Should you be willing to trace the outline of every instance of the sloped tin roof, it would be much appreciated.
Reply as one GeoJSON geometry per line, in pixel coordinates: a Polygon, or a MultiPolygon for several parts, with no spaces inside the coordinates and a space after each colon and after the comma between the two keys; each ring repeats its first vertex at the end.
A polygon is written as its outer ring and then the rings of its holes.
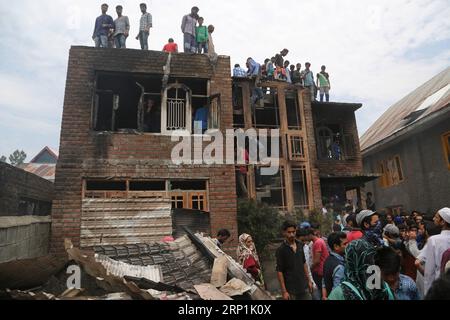
{"type": "Polygon", "coordinates": [[[443,109],[448,107],[450,102],[450,67],[447,67],[446,69],[393,105],[374,123],[360,139],[361,149],[363,152],[376,144],[381,142],[396,133],[401,131],[407,127],[418,122],[425,121],[428,116],[443,109]],[[418,117],[411,121],[409,116],[420,110],[424,111],[418,117]]]}

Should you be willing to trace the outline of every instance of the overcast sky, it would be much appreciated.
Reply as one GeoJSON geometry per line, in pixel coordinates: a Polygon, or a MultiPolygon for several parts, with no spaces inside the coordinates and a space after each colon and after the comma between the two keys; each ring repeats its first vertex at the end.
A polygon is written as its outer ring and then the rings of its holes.
{"type": "MultiPolygon", "coordinates": [[[[231,56],[231,62],[243,64],[249,55],[260,62],[286,47],[291,50],[287,58],[292,63],[311,61],[313,72],[318,72],[322,64],[326,65],[332,81],[331,100],[345,102],[361,102],[365,106],[356,114],[360,136],[391,105],[450,65],[450,0],[382,0],[370,1],[348,0],[275,1],[261,0],[194,1],[170,0],[147,1],[154,25],[150,37],[150,50],[160,50],[170,36],[182,47],[181,19],[194,5],[198,6],[206,24],[215,24],[214,42],[218,53],[231,56]]],[[[0,27],[0,86],[1,90],[0,109],[0,155],[8,156],[17,148],[25,150],[29,160],[46,145],[58,151],[63,101],[69,49],[71,45],[94,45],[91,38],[95,20],[100,13],[100,5],[105,1],[73,0],[19,0],[5,4],[6,0],[2,0],[0,27]]],[[[140,14],[139,5],[141,0],[129,0],[120,2],[107,2],[110,6],[108,14],[116,18],[115,6],[121,4],[131,23],[131,36],[127,41],[128,48],[139,48],[139,43],[133,38],[137,34],[140,14]]]]}

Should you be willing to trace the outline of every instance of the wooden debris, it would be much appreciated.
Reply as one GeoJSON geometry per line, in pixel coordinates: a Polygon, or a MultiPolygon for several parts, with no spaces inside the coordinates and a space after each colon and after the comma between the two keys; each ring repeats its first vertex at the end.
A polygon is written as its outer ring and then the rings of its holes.
{"type": "Polygon", "coordinates": [[[46,283],[51,276],[63,270],[67,262],[65,259],[61,259],[51,255],[43,257],[21,260],[12,261],[0,264],[0,288],[19,289],[27,289],[41,286],[46,283]]]}
{"type": "Polygon", "coordinates": [[[130,295],[133,299],[144,300],[155,300],[149,292],[142,290],[133,282],[128,282],[123,278],[110,274],[104,266],[100,262],[96,261],[95,253],[91,251],[82,251],[73,247],[71,241],[66,239],[65,242],[66,250],[69,256],[69,259],[73,260],[82,267],[85,272],[96,279],[99,286],[100,286],[108,292],[124,292],[130,295]]]}
{"type": "Polygon", "coordinates": [[[235,278],[231,280],[226,284],[220,288],[220,291],[230,297],[239,296],[243,295],[244,294],[252,289],[253,288],[242,281],[236,278],[235,278]]]}
{"type": "Polygon", "coordinates": [[[230,297],[221,292],[215,287],[211,284],[202,284],[200,285],[195,285],[194,287],[198,293],[200,297],[204,300],[214,300],[225,301],[232,300],[230,297]]]}
{"type": "Polygon", "coordinates": [[[7,289],[6,292],[12,299],[17,300],[33,300],[40,301],[55,300],[56,298],[55,296],[44,292],[32,293],[34,292],[29,291],[11,290],[7,289]]]}
{"type": "Polygon", "coordinates": [[[239,263],[238,263],[231,257],[222,251],[211,238],[205,237],[201,234],[194,234],[189,230],[186,227],[185,230],[192,241],[198,248],[201,252],[205,254],[209,259],[213,259],[225,256],[229,263],[228,268],[228,275],[232,278],[236,278],[242,281],[246,284],[251,287],[250,295],[253,300],[275,300],[269,293],[258,286],[252,276],[247,273],[239,263]]]}
{"type": "Polygon", "coordinates": [[[83,289],[69,288],[58,297],[61,298],[74,298],[78,296],[84,292],[85,290],[83,289]]]}
{"type": "Polygon", "coordinates": [[[162,292],[166,291],[171,292],[177,293],[181,293],[185,292],[185,290],[177,286],[173,286],[169,285],[159,282],[158,283],[148,279],[144,278],[140,278],[129,276],[124,276],[125,280],[134,282],[135,283],[141,288],[146,290],[150,289],[162,292]]]}

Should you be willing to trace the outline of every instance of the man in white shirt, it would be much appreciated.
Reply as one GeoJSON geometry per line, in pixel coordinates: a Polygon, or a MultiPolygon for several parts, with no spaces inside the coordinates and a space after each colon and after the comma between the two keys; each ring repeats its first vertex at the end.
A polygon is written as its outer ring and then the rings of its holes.
{"type": "Polygon", "coordinates": [[[441,234],[429,238],[427,242],[426,248],[424,249],[425,263],[424,285],[425,289],[425,294],[429,290],[432,284],[435,280],[439,278],[442,259],[443,253],[450,248],[450,208],[443,208],[437,212],[434,218],[434,223],[442,228],[441,234]]]}

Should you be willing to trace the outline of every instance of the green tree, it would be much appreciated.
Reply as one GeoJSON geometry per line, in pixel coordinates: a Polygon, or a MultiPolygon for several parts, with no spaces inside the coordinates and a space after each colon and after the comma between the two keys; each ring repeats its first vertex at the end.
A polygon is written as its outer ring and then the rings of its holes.
{"type": "Polygon", "coordinates": [[[267,246],[274,240],[280,237],[281,233],[280,230],[281,228],[282,218],[277,210],[266,205],[255,201],[245,200],[240,200],[238,204],[238,228],[240,234],[246,233],[251,235],[254,240],[258,252],[263,256],[266,252],[267,246]]]}
{"type": "Polygon", "coordinates": [[[7,158],[5,156],[1,156],[0,158],[0,162],[2,162],[6,163],[7,158]]]}
{"type": "Polygon", "coordinates": [[[16,166],[23,164],[27,156],[27,154],[22,150],[23,151],[16,150],[9,156],[9,160],[11,165],[16,166]]]}

